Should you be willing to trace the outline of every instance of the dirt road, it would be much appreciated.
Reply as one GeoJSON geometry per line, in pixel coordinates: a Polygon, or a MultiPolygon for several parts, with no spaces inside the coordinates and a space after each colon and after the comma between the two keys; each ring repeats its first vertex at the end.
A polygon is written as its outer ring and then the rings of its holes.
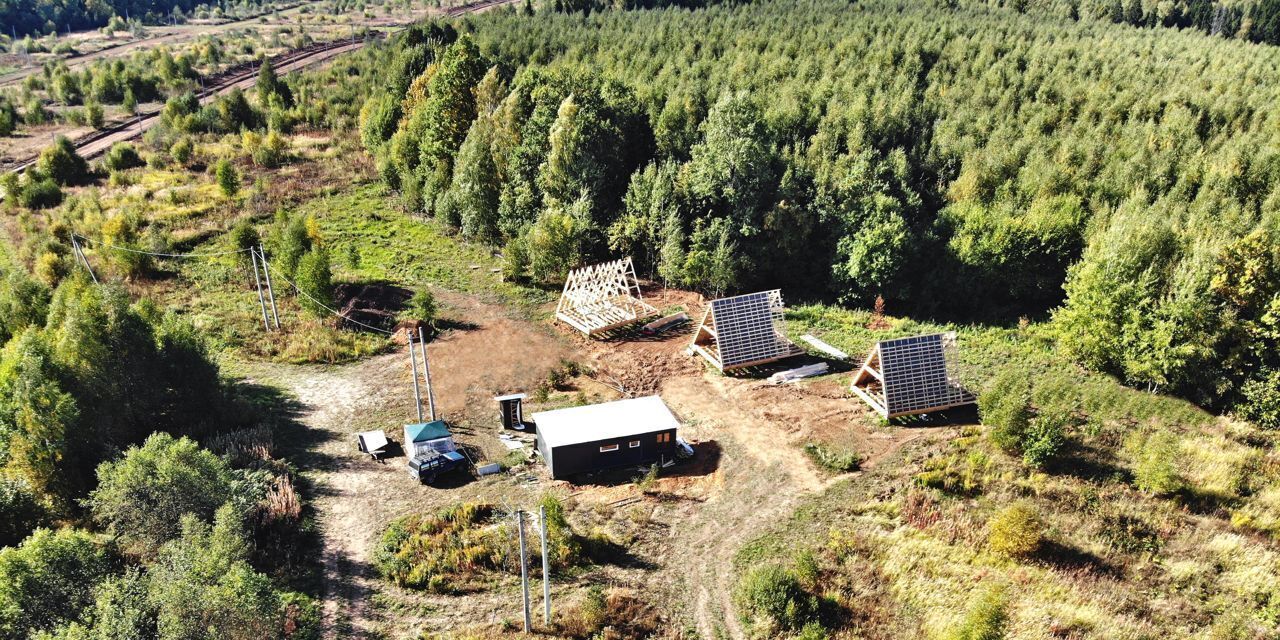
{"type": "MultiPolygon", "coordinates": [[[[322,539],[324,635],[325,639],[385,637],[388,627],[404,628],[406,620],[385,620],[371,604],[370,595],[387,586],[377,584],[371,554],[379,534],[391,520],[406,513],[428,511],[459,500],[478,500],[499,504],[518,496],[523,489],[503,477],[448,490],[416,485],[405,470],[402,456],[377,464],[355,450],[355,432],[381,428],[398,441],[398,428],[414,416],[408,358],[400,351],[345,366],[325,367],[258,363],[246,366],[246,373],[253,381],[281,388],[296,398],[302,408],[299,420],[306,429],[308,446],[289,457],[302,469],[311,487],[308,497],[316,511],[322,539]]],[[[531,388],[568,354],[566,346],[552,334],[528,322],[509,317],[505,309],[444,291],[439,298],[452,317],[465,318],[462,328],[450,330],[430,343],[428,349],[439,408],[449,419],[460,442],[470,443],[467,411],[490,415],[491,388],[531,388]]],[[[492,606],[474,602],[477,610],[492,606]]]]}

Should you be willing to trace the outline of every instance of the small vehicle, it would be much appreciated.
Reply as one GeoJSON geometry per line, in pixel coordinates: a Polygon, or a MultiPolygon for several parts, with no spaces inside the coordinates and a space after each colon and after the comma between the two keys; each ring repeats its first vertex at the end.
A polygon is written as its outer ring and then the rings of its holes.
{"type": "Polygon", "coordinates": [[[463,466],[466,458],[458,451],[449,451],[443,453],[435,452],[434,455],[427,453],[421,454],[410,459],[407,466],[411,475],[420,482],[426,484],[432,484],[440,474],[448,472],[463,466]]]}

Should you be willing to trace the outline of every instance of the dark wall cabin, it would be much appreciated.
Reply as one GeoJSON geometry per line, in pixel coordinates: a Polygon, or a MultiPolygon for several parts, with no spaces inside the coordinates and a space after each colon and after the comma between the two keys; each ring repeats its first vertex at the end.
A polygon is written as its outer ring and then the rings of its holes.
{"type": "Polygon", "coordinates": [[[553,477],[563,479],[573,475],[615,468],[663,463],[675,459],[678,421],[659,397],[650,396],[594,405],[537,413],[532,416],[537,428],[537,447],[553,477]]]}

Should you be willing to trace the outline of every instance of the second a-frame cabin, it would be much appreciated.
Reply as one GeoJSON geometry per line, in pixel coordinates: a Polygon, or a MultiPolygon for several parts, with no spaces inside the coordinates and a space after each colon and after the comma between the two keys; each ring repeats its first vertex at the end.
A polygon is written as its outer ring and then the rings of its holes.
{"type": "Polygon", "coordinates": [[[721,371],[725,371],[766,364],[799,354],[801,350],[788,340],[782,329],[784,308],[780,290],[771,290],[714,300],[710,303],[694,336],[691,346],[692,351],[702,356],[721,371]]]}
{"type": "Polygon", "coordinates": [[[851,389],[885,419],[909,415],[934,412],[974,403],[976,398],[960,385],[956,372],[958,351],[955,332],[948,332],[894,339],[877,342],[854,377],[851,389]]]}

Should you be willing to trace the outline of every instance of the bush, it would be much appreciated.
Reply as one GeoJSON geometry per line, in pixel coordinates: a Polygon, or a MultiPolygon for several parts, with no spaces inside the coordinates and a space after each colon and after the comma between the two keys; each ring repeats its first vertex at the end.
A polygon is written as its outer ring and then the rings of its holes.
{"type": "Polygon", "coordinates": [[[49,178],[60,185],[69,185],[80,184],[86,181],[89,175],[88,163],[79,156],[71,142],[64,136],[58,136],[55,140],[53,145],[43,150],[36,165],[40,173],[49,178]]]}
{"type": "Polygon", "coordinates": [[[861,457],[856,451],[837,451],[821,444],[809,443],[804,446],[804,452],[819,466],[833,472],[841,473],[858,471],[861,461],[861,457]]]}
{"type": "Polygon", "coordinates": [[[238,193],[241,183],[240,175],[228,159],[219,159],[215,166],[215,178],[220,188],[226,197],[233,197],[238,193]]]}
{"type": "Polygon", "coordinates": [[[325,308],[334,306],[330,260],[328,253],[325,249],[317,247],[306,253],[298,262],[295,278],[297,287],[302,291],[299,302],[307,310],[317,317],[325,317],[330,311],[325,308]]]}
{"type": "Polygon", "coordinates": [[[1021,445],[1023,460],[1029,466],[1039,468],[1056,456],[1065,441],[1065,428],[1074,419],[1071,414],[1063,412],[1041,411],[1031,422],[1022,439],[1021,445]]]}
{"type": "Polygon", "coordinates": [[[437,312],[437,304],[431,291],[428,288],[424,287],[415,292],[409,301],[407,313],[411,319],[418,320],[433,327],[437,312]]]}
{"type": "Polygon", "coordinates": [[[1008,618],[1008,599],[1003,587],[993,586],[973,599],[960,623],[947,631],[946,640],[1002,640],[1005,636],[1005,628],[1008,618]]]}
{"type": "Polygon", "coordinates": [[[284,137],[275,131],[271,131],[253,148],[250,155],[252,160],[256,166],[267,168],[277,168],[285,161],[288,149],[288,144],[284,137]]]}
{"type": "Polygon", "coordinates": [[[255,571],[248,561],[250,541],[246,538],[237,511],[228,505],[219,509],[211,525],[189,515],[181,519],[179,537],[164,545],[155,561],[149,568],[150,580],[149,599],[156,610],[156,625],[159,638],[200,638],[211,637],[239,640],[282,637],[289,605],[267,576],[255,571]],[[216,632],[208,629],[216,624],[216,632]]]}
{"type": "Polygon", "coordinates": [[[1241,392],[1243,399],[1236,407],[1236,411],[1241,418],[1252,422],[1264,429],[1280,429],[1280,370],[1272,370],[1264,373],[1243,385],[1241,392]]]}
{"type": "Polygon", "coordinates": [[[36,528],[47,524],[48,514],[27,483],[17,479],[0,479],[0,547],[7,547],[16,545],[29,535],[36,528]]]}
{"type": "Polygon", "coordinates": [[[119,142],[112,146],[103,159],[103,166],[110,171],[120,171],[142,166],[145,164],[143,160],[139,155],[133,145],[123,142],[119,142]]]}
{"type": "Polygon", "coordinates": [[[989,522],[988,546],[994,553],[1015,558],[1024,558],[1032,555],[1041,547],[1043,524],[1036,510],[1028,504],[1019,503],[1007,507],[995,515],[989,522]]]}
{"type": "Polygon", "coordinates": [[[1130,458],[1135,487],[1143,491],[1156,494],[1172,494],[1183,488],[1183,481],[1176,464],[1179,454],[1179,441],[1175,435],[1167,431],[1135,431],[1130,435],[1125,444],[1125,450],[1130,458]]]}
{"type": "Polygon", "coordinates": [[[91,494],[88,503],[95,518],[137,551],[146,555],[152,554],[165,542],[179,536],[182,517],[188,513],[206,521],[232,496],[233,476],[223,460],[186,438],[175,439],[168,434],[157,433],[150,436],[142,446],[130,448],[120,460],[103,463],[97,470],[99,485],[91,494]]]}
{"type": "Polygon", "coordinates": [[[63,201],[63,193],[56,181],[46,178],[28,181],[23,186],[19,195],[19,203],[24,207],[31,209],[43,209],[55,207],[63,201]]]}
{"type": "Polygon", "coordinates": [[[522,237],[517,236],[510,239],[505,246],[503,254],[502,273],[503,280],[509,282],[519,282],[524,278],[530,264],[527,248],[522,237]]]}
{"type": "Polygon", "coordinates": [[[50,630],[64,623],[78,618],[85,609],[93,605],[93,587],[117,569],[119,559],[90,533],[74,529],[63,529],[56,532],[45,529],[39,529],[17,547],[0,549],[0,638],[25,638],[43,630],[50,630]]]}
{"type": "Polygon", "coordinates": [[[103,109],[99,103],[95,102],[89,102],[85,108],[85,123],[89,126],[95,129],[101,129],[105,122],[105,118],[103,109]]]}
{"type": "Polygon", "coordinates": [[[1027,373],[1013,368],[1005,368],[999,372],[979,398],[979,408],[982,421],[990,428],[989,434],[993,442],[1002,449],[1011,453],[1020,451],[1031,420],[1031,387],[1027,373]]]}
{"type": "Polygon", "coordinates": [[[169,150],[171,156],[175,161],[181,165],[185,165],[191,160],[194,150],[194,146],[191,140],[186,137],[182,137],[173,143],[169,150]]]}
{"type": "Polygon", "coordinates": [[[819,609],[819,601],[815,596],[806,591],[797,576],[791,571],[777,565],[770,564],[754,567],[740,580],[735,593],[735,599],[745,622],[767,626],[774,625],[786,630],[795,631],[816,620],[819,609]]]}

